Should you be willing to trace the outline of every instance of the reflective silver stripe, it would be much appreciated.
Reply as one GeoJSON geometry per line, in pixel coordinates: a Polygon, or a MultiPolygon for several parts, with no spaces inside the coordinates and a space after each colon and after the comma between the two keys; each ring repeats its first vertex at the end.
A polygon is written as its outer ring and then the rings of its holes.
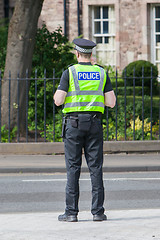
{"type": "Polygon", "coordinates": [[[101,75],[100,82],[98,90],[102,90],[104,81],[104,69],[100,67],[101,75]]]}
{"type": "Polygon", "coordinates": [[[83,107],[84,106],[85,107],[90,106],[88,107],[95,106],[104,108],[104,104],[101,102],[74,102],[72,103],[66,103],[64,107],[65,108],[79,107],[83,107]]]}
{"type": "Polygon", "coordinates": [[[104,96],[104,93],[100,90],[96,91],[74,91],[68,92],[66,97],[68,97],[78,95],[95,95],[104,96]]]}
{"type": "Polygon", "coordinates": [[[80,89],[79,85],[78,78],[75,67],[73,66],[70,67],[72,73],[75,86],[76,91],[79,91],[80,89]]]}

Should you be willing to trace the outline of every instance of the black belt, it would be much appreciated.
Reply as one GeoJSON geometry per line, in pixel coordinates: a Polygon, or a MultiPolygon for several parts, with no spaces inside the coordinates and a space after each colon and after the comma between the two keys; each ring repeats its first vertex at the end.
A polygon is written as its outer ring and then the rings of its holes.
{"type": "Polygon", "coordinates": [[[67,118],[74,117],[72,118],[77,117],[78,117],[79,114],[85,114],[83,115],[88,114],[92,116],[90,117],[97,118],[101,119],[102,115],[101,113],[92,112],[94,113],[87,112],[89,113],[85,112],[86,113],[80,112],[82,113],[67,113],[66,116],[67,118]]]}
{"type": "MultiPolygon", "coordinates": [[[[78,115],[67,115],[66,118],[67,119],[73,118],[78,119],[78,115]]],[[[100,116],[96,114],[92,114],[94,115],[90,114],[88,114],[92,116],[90,117],[95,118],[101,119],[101,116],[100,116]]],[[[84,115],[85,115],[85,114],[84,113],[84,115]]]]}

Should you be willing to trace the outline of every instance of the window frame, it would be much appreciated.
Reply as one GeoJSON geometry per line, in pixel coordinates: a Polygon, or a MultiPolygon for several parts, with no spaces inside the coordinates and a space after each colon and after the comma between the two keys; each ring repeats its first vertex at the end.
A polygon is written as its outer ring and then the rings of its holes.
{"type": "Polygon", "coordinates": [[[160,49],[160,46],[157,46],[156,43],[156,36],[159,35],[160,37],[160,32],[156,32],[156,21],[160,21],[160,18],[156,18],[155,11],[156,13],[156,7],[160,7],[160,4],[152,4],[151,7],[150,21],[151,23],[150,22],[151,28],[151,60],[153,64],[158,65],[159,65],[159,69],[160,67],[160,58],[158,61],[157,59],[156,50],[159,49],[160,49]]]}
{"type": "MultiPolygon", "coordinates": [[[[115,6],[113,5],[94,5],[96,6],[92,6],[92,40],[96,42],[96,38],[101,37],[102,37],[102,43],[99,44],[107,44],[108,44],[110,40],[112,43],[112,48],[106,49],[105,50],[102,48],[96,49],[96,53],[100,52],[113,52],[114,55],[115,53],[115,59],[112,64],[107,63],[106,65],[110,65],[115,67],[116,65],[116,39],[115,41],[116,33],[115,35],[116,30],[116,26],[114,26],[114,31],[112,27],[110,30],[109,26],[111,26],[111,24],[115,24],[116,20],[115,13],[115,6]],[[101,33],[95,33],[95,22],[100,22],[101,29],[101,33]],[[95,18],[94,15],[94,11],[96,7],[100,7],[100,18],[95,18]],[[104,22],[108,22],[108,27],[109,29],[108,33],[103,33],[103,24],[104,22]],[[108,18],[103,18],[103,9],[104,7],[108,7],[108,18]],[[114,11],[114,17],[109,18],[109,11],[114,11]],[[105,43],[105,38],[108,38],[108,43],[105,43]]],[[[96,43],[98,44],[100,43],[96,43]]]]}

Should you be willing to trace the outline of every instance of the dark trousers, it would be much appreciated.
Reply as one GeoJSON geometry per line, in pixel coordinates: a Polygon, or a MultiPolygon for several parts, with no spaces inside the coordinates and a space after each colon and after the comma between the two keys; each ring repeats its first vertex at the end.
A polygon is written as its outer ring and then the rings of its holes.
{"type": "Polygon", "coordinates": [[[64,141],[65,151],[65,157],[67,173],[66,198],[66,209],[65,211],[67,215],[77,215],[79,210],[78,208],[79,192],[79,180],[81,168],[82,160],[82,148],[84,148],[84,152],[86,160],[89,170],[91,179],[92,189],[92,205],[91,212],[94,216],[94,214],[100,214],[104,213],[103,202],[104,204],[104,192],[102,171],[103,159],[103,133],[102,129],[101,120],[97,118],[92,118],[90,127],[87,131],[83,131],[76,127],[72,127],[70,120],[69,118],[67,121],[64,141]]]}

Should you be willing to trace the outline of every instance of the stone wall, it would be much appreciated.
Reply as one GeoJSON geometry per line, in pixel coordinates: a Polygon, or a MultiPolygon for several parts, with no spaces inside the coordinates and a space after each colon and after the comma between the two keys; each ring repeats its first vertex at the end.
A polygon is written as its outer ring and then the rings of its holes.
{"type": "Polygon", "coordinates": [[[78,27],[77,12],[77,1],[73,0],[68,1],[70,2],[69,7],[69,38],[71,41],[75,38],[78,37],[78,27]]]}
{"type": "Polygon", "coordinates": [[[40,26],[44,23],[45,23],[50,31],[55,31],[53,30],[57,29],[60,25],[64,31],[64,15],[63,0],[45,0],[43,4],[43,6],[41,14],[39,21],[39,26],[40,26]]]}
{"type": "Polygon", "coordinates": [[[147,27],[142,24],[143,23],[143,19],[144,17],[145,19],[146,15],[145,9],[142,9],[143,3],[142,5],[142,1],[138,0],[131,1],[127,0],[120,0],[120,7],[119,5],[120,13],[119,31],[120,53],[120,64],[121,68],[123,68],[129,63],[133,61],[142,59],[144,60],[148,60],[147,49],[147,42],[146,40],[144,41],[143,35],[144,33],[147,39],[147,27]]]}
{"type": "MultiPolygon", "coordinates": [[[[42,23],[46,23],[47,27],[50,31],[54,31],[57,27],[61,26],[64,32],[64,1],[62,0],[45,0],[43,6],[41,14],[39,21],[39,26],[43,25],[42,24],[42,23]]],[[[78,36],[78,32],[77,13],[77,1],[73,0],[69,0],[67,1],[68,7],[67,5],[69,14],[67,21],[68,25],[68,36],[70,40],[78,36]]]]}

